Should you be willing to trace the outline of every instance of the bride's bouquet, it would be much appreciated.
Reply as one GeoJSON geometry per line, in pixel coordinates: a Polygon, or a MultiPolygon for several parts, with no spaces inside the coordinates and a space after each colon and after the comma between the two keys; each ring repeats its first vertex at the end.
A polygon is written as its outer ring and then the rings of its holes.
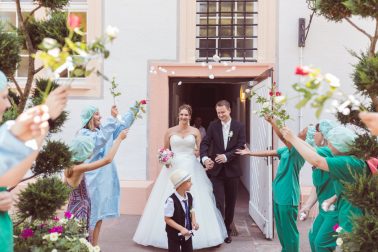
{"type": "Polygon", "coordinates": [[[164,165],[168,168],[171,165],[173,157],[174,157],[174,153],[170,150],[168,149],[160,148],[158,151],[158,159],[160,163],[164,165]]]}

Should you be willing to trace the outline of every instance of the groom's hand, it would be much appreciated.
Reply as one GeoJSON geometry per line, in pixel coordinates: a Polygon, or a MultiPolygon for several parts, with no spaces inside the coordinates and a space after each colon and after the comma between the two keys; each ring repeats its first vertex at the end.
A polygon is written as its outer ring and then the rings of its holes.
{"type": "Polygon", "coordinates": [[[225,163],[226,162],[226,158],[224,154],[217,154],[216,158],[215,159],[216,162],[220,164],[221,163],[225,163]]]}

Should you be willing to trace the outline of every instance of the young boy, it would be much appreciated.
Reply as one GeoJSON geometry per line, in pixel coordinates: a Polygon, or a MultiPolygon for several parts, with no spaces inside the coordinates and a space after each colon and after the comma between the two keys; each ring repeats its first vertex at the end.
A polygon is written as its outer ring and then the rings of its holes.
{"type": "Polygon", "coordinates": [[[193,198],[189,192],[192,185],[191,180],[191,175],[182,169],[178,169],[169,177],[174,186],[175,191],[167,200],[165,204],[164,210],[166,226],[166,230],[168,239],[168,252],[193,252],[192,237],[192,229],[198,230],[199,226],[196,222],[193,198]]]}

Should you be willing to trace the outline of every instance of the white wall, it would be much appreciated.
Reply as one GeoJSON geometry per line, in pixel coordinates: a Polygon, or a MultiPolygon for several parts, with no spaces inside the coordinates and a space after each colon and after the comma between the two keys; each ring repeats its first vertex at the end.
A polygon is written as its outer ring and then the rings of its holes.
{"type": "MultiPolygon", "coordinates": [[[[358,52],[367,48],[368,42],[367,38],[346,22],[339,23],[327,22],[323,17],[315,16],[313,20],[303,53],[303,65],[310,65],[321,68],[324,73],[329,72],[339,77],[342,83],[342,90],[349,93],[353,92],[352,83],[350,76],[352,72],[352,64],[357,61],[347,51],[348,48],[358,52]]],[[[308,24],[310,12],[307,8],[307,3],[303,0],[290,0],[290,5],[285,1],[277,1],[278,5],[278,56],[276,77],[281,89],[291,97],[295,97],[296,93],[292,91],[291,85],[299,80],[298,76],[294,76],[294,70],[296,66],[300,64],[300,50],[297,45],[298,43],[298,18],[306,18],[306,23],[308,24]]],[[[299,111],[294,108],[295,103],[299,100],[289,102],[288,107],[290,114],[296,119],[287,125],[297,133],[299,129],[299,111]]],[[[312,108],[306,108],[302,111],[303,117],[301,127],[305,127],[310,123],[316,123],[315,112],[312,108]]],[[[311,179],[311,170],[308,165],[301,171],[301,184],[308,185],[312,184],[311,179]]],[[[372,31],[374,24],[366,20],[356,20],[356,22],[366,29],[372,31]]],[[[332,115],[323,113],[322,118],[332,118],[332,115]]]]}
{"type": "MultiPolygon", "coordinates": [[[[148,60],[176,60],[177,50],[177,0],[140,0],[136,1],[126,0],[103,0],[104,28],[109,24],[120,28],[119,38],[115,40],[111,48],[111,55],[104,65],[104,73],[109,77],[115,76],[117,81],[120,85],[121,96],[117,98],[117,103],[120,113],[127,112],[129,106],[133,104],[135,100],[145,99],[147,95],[148,60]]],[[[129,133],[128,137],[122,145],[116,157],[116,162],[121,180],[146,180],[147,158],[147,118],[136,121],[129,133]]],[[[103,97],[98,99],[76,98],[69,101],[68,110],[70,114],[70,119],[65,125],[64,132],[58,137],[63,137],[67,143],[72,139],[79,128],[80,111],[86,104],[93,104],[99,107],[101,114],[105,117],[110,114],[110,110],[113,100],[109,92],[110,83],[103,83],[103,97]]]]}

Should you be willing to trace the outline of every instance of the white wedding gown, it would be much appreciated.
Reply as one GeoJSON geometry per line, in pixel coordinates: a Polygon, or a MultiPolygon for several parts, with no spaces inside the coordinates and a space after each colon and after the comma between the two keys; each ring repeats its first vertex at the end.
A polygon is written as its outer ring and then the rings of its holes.
{"type": "Polygon", "coordinates": [[[204,169],[194,155],[195,139],[194,135],[188,135],[183,138],[177,135],[172,135],[170,139],[170,143],[174,156],[171,168],[163,167],[155,183],[133,238],[136,243],[147,246],[151,246],[168,249],[167,236],[165,231],[164,212],[164,205],[166,200],[174,191],[173,186],[169,178],[173,171],[178,168],[185,169],[192,175],[192,186],[190,191],[193,196],[195,204],[195,213],[200,229],[194,232],[193,241],[193,248],[197,249],[216,246],[224,242],[227,233],[222,216],[215,204],[215,200],[212,189],[212,185],[206,174],[204,169]]]}

